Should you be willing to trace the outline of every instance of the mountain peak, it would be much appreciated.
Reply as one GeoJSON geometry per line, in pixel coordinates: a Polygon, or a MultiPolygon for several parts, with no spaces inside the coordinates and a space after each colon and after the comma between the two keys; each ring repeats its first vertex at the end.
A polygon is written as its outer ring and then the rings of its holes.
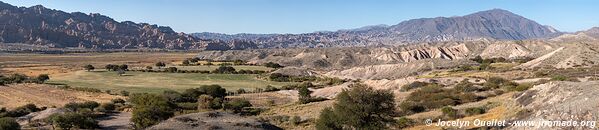
{"type": "Polygon", "coordinates": [[[510,17],[514,17],[525,18],[517,14],[511,12],[507,10],[501,9],[495,8],[497,9],[493,9],[484,11],[477,12],[469,15],[463,16],[466,17],[477,17],[494,18],[499,18],[510,17]]]}

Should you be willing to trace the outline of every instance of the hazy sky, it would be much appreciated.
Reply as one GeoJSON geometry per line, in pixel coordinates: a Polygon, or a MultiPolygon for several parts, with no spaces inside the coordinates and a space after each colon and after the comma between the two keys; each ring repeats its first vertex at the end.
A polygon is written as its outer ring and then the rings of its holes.
{"type": "Polygon", "coordinates": [[[588,29],[595,26],[599,26],[599,0],[593,0],[359,0],[228,0],[2,0],[7,3],[18,6],[31,6],[40,4],[50,8],[69,12],[100,13],[111,17],[118,21],[131,21],[170,26],[176,31],[189,33],[194,32],[245,33],[299,33],[357,28],[362,26],[382,24],[393,25],[405,20],[417,18],[445,16],[459,16],[490,9],[497,8],[508,10],[543,24],[552,26],[561,31],[576,31],[588,29]]]}

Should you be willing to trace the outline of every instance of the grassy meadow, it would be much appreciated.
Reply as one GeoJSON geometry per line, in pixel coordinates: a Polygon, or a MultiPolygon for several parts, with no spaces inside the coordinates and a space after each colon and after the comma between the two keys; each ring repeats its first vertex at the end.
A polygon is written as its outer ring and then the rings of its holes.
{"type": "Polygon", "coordinates": [[[233,91],[242,88],[248,90],[252,90],[255,88],[263,88],[268,85],[279,86],[294,84],[289,82],[275,82],[262,80],[256,78],[256,75],[244,74],[211,74],[189,73],[161,73],[139,72],[127,72],[124,76],[119,76],[116,72],[100,71],[77,71],[70,74],[54,77],[47,83],[56,84],[65,84],[74,87],[83,87],[94,88],[102,90],[110,90],[113,92],[124,90],[134,93],[142,92],[153,93],[158,93],[168,89],[179,91],[190,88],[196,88],[202,85],[218,84],[225,88],[229,91],[233,91]]]}

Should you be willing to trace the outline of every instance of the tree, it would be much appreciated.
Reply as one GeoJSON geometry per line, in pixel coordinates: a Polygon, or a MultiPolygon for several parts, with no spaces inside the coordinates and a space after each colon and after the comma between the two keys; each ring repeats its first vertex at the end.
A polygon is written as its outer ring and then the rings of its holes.
{"type": "Polygon", "coordinates": [[[188,60],[184,60],[182,63],[182,65],[189,65],[190,63],[190,61],[188,60]]]}
{"type": "Polygon", "coordinates": [[[264,64],[265,67],[274,68],[280,68],[285,67],[277,63],[269,62],[267,63],[264,64]]]}
{"type": "Polygon", "coordinates": [[[124,64],[120,65],[119,64],[118,69],[125,71],[128,71],[129,69],[128,70],[128,65],[124,64]]]}
{"type": "Polygon", "coordinates": [[[233,63],[235,65],[242,65],[246,63],[245,61],[237,59],[238,60],[234,60],[233,63]]]}
{"type": "Polygon", "coordinates": [[[20,129],[20,125],[18,124],[14,118],[8,117],[3,117],[1,118],[0,119],[0,130],[18,130],[20,129]]]}
{"type": "Polygon", "coordinates": [[[175,67],[168,67],[168,69],[167,67],[165,71],[173,73],[177,72],[179,70],[175,67]]]}
{"type": "Polygon", "coordinates": [[[135,127],[139,129],[143,129],[156,124],[173,116],[174,114],[172,108],[173,104],[169,103],[165,98],[159,95],[155,94],[150,94],[145,93],[141,94],[133,94],[129,100],[133,104],[134,104],[131,121],[133,122],[135,127]]]}
{"type": "Polygon", "coordinates": [[[219,85],[201,85],[199,89],[204,92],[208,95],[209,95],[215,98],[224,98],[227,94],[226,89],[223,88],[219,85]]]}
{"type": "Polygon", "coordinates": [[[108,71],[117,71],[118,69],[118,65],[115,65],[109,64],[105,66],[105,69],[108,71]]]}
{"type": "Polygon", "coordinates": [[[85,65],[84,68],[85,70],[90,71],[95,69],[95,67],[93,65],[89,64],[87,65],[85,65]]]}
{"type": "Polygon", "coordinates": [[[226,110],[233,110],[234,113],[240,113],[243,109],[243,108],[247,107],[251,107],[252,105],[248,100],[239,98],[235,98],[230,101],[225,103],[224,108],[226,110]]]}
{"type": "Polygon", "coordinates": [[[160,70],[160,68],[165,66],[167,65],[163,62],[158,62],[154,65],[157,66],[160,70]]]}
{"type": "Polygon", "coordinates": [[[228,74],[235,73],[236,71],[236,69],[231,66],[226,65],[222,65],[220,66],[216,69],[213,71],[216,73],[224,73],[228,74]]]}
{"type": "Polygon", "coordinates": [[[317,129],[362,129],[366,130],[373,129],[385,129],[388,124],[394,122],[392,115],[394,114],[395,104],[393,95],[390,91],[380,90],[375,90],[362,84],[354,84],[349,87],[353,89],[349,90],[345,90],[336,97],[337,100],[332,109],[324,109],[321,113],[320,117],[317,121],[317,129]]]}
{"type": "Polygon", "coordinates": [[[302,104],[309,103],[311,99],[311,95],[309,95],[313,92],[309,90],[307,86],[303,86],[298,90],[299,96],[299,102],[302,104]]]}
{"type": "Polygon", "coordinates": [[[38,75],[36,80],[40,83],[42,83],[50,79],[49,75],[47,74],[40,74],[39,77],[38,75]]]}

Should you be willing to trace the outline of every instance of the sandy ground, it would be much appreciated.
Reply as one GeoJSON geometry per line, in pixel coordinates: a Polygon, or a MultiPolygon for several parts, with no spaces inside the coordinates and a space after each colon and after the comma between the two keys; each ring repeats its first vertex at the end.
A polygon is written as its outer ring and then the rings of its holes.
{"type": "Polygon", "coordinates": [[[119,113],[114,113],[110,114],[110,116],[103,118],[99,119],[99,125],[105,130],[126,130],[131,129],[131,124],[130,120],[132,116],[132,113],[128,112],[121,112],[119,113]]]}
{"type": "Polygon", "coordinates": [[[20,84],[16,85],[0,86],[0,107],[13,108],[24,105],[30,103],[36,104],[38,106],[43,106],[50,107],[54,106],[58,107],[62,106],[67,103],[72,102],[94,101],[99,102],[108,102],[112,99],[117,98],[122,98],[122,97],[113,95],[109,95],[104,93],[94,93],[75,91],[60,89],[48,85],[38,84],[20,84]]]}

